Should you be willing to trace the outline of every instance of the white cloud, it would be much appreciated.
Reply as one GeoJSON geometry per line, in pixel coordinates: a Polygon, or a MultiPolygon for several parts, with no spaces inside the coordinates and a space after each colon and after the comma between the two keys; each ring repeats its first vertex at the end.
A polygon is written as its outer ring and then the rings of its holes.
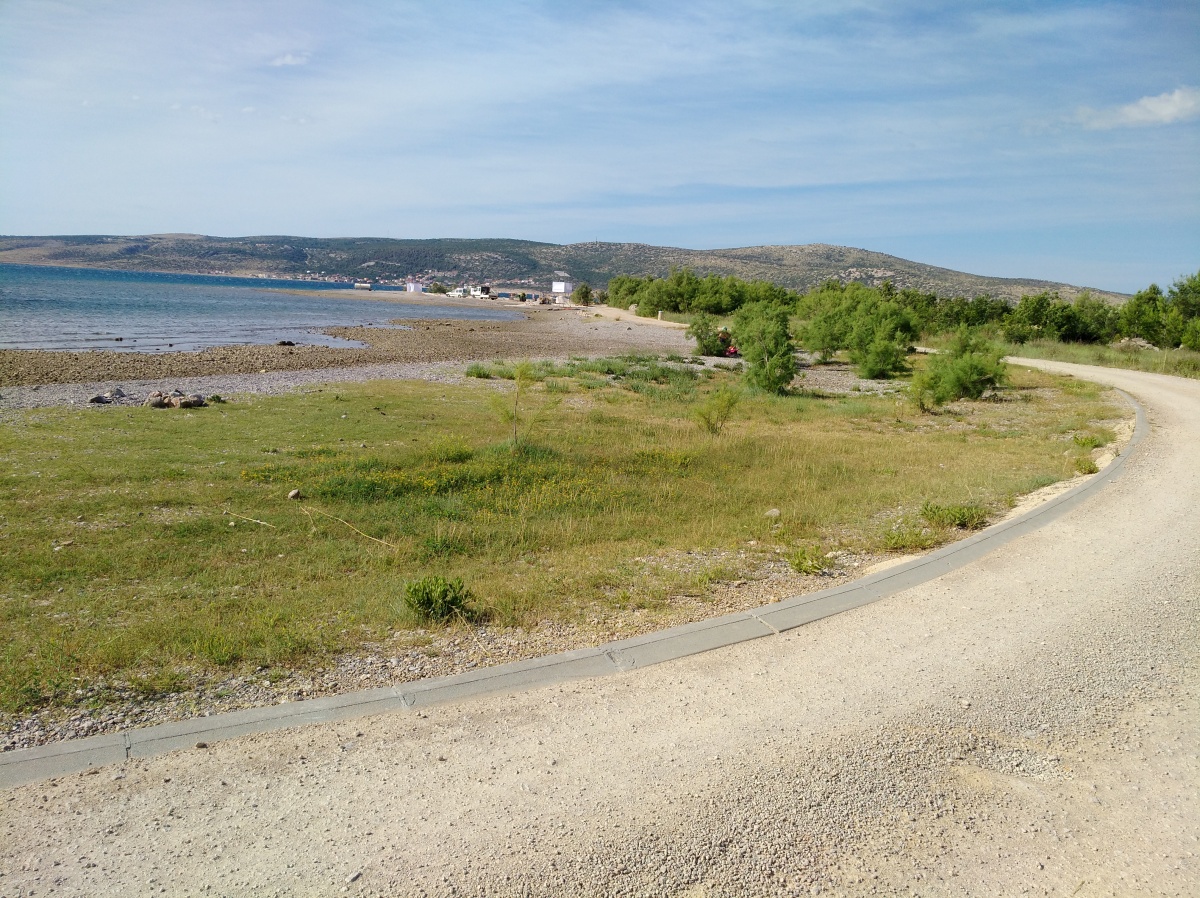
{"type": "Polygon", "coordinates": [[[302,54],[298,55],[290,53],[286,53],[271,60],[270,65],[278,67],[281,66],[289,66],[306,65],[309,61],[309,56],[302,54]]]}
{"type": "Polygon", "coordinates": [[[1124,127],[1143,127],[1169,124],[1200,117],[1200,89],[1185,86],[1156,96],[1148,96],[1126,105],[1097,110],[1085,106],[1078,111],[1076,118],[1084,127],[1094,130],[1105,130],[1124,127]]]}

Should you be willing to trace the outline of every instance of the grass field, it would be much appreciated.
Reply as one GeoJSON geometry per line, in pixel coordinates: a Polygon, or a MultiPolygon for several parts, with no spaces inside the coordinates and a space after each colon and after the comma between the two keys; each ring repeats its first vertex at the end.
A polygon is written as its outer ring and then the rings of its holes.
{"type": "Polygon", "coordinates": [[[188,676],[264,665],[299,670],[389,632],[421,624],[402,601],[406,581],[431,574],[464,580],[478,618],[517,626],[663,602],[739,572],[729,567],[675,571],[641,565],[637,559],[675,549],[744,548],[748,554],[782,552],[809,562],[829,551],[909,551],[949,539],[964,522],[1004,507],[1017,495],[1083,470],[1122,410],[1091,385],[1014,368],[1014,386],[997,401],[953,405],[937,415],[919,414],[904,399],[854,394],[840,398],[743,396],[719,437],[699,426],[694,415],[736,376],[639,359],[525,369],[518,400],[508,371],[478,365],[465,386],[406,381],[336,386],[292,396],[248,398],[197,410],[57,409],[10,413],[0,432],[0,616],[6,637],[0,651],[0,709],[12,712],[75,702],[78,689],[101,680],[129,684],[146,694],[172,691],[188,676]]]}
{"type": "Polygon", "coordinates": [[[1200,378],[1200,353],[1183,348],[1156,351],[1117,349],[1108,346],[1062,343],[1056,341],[1038,340],[1023,344],[1002,344],[1007,355],[1062,361],[1083,364],[1122,368],[1194,378],[1200,378]]]}

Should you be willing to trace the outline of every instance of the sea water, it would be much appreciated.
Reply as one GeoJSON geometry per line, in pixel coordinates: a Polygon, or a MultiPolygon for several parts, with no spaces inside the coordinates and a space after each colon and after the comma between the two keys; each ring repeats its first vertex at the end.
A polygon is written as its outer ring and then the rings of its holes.
{"type": "Polygon", "coordinates": [[[320,333],[320,329],[335,326],[391,326],[394,319],[441,318],[480,320],[510,320],[522,317],[517,311],[439,304],[433,297],[391,302],[416,295],[392,291],[387,300],[331,296],[321,291],[349,287],[353,284],[0,264],[0,349],[89,350],[101,349],[134,352],[180,351],[235,344],[272,344],[280,341],[341,347],[363,345],[320,333]]]}

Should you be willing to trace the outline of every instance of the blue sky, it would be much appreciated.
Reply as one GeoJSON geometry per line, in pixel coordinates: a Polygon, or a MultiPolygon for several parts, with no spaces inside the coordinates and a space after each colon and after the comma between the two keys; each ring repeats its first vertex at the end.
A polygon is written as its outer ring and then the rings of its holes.
{"type": "Polygon", "coordinates": [[[197,232],[216,235],[299,234],[313,236],[512,237],[562,243],[601,239],[703,248],[820,242],[856,246],[979,274],[1046,278],[1128,292],[1200,269],[1200,3],[1184,2],[758,2],[557,2],[530,0],[412,2],[1,0],[0,5],[0,234],[197,232]]]}

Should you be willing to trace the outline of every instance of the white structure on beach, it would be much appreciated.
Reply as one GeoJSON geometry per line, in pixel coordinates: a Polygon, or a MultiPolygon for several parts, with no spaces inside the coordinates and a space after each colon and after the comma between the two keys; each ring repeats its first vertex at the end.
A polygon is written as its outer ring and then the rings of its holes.
{"type": "Polygon", "coordinates": [[[410,293],[424,293],[424,285],[418,281],[412,280],[408,280],[406,283],[406,287],[405,292],[410,293]]]}
{"type": "Polygon", "coordinates": [[[574,288],[574,283],[569,281],[553,281],[551,292],[557,294],[569,294],[573,292],[574,288]]]}

